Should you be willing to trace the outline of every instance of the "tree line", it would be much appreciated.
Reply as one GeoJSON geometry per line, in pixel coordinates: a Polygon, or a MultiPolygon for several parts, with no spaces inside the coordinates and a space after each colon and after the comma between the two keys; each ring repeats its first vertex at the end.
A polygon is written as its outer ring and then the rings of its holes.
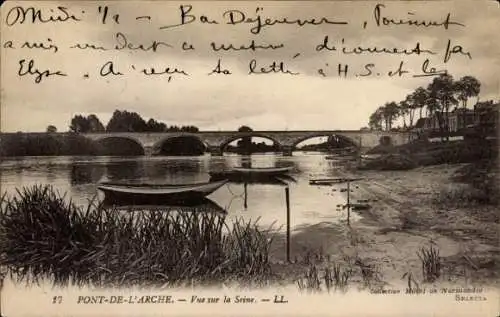
{"type": "MultiPolygon", "coordinates": [[[[147,121],[142,118],[138,113],[134,112],[115,110],[112,116],[105,127],[100,120],[94,113],[87,116],[79,115],[75,115],[71,120],[69,128],[69,132],[81,133],[104,132],[186,132],[197,132],[200,130],[195,126],[190,125],[182,126],[173,125],[169,126],[152,118],[147,121]]],[[[53,125],[47,127],[47,132],[56,132],[53,125]]]]}
{"type": "MultiPolygon", "coordinates": [[[[481,84],[474,76],[465,76],[456,81],[451,74],[443,74],[438,77],[435,77],[427,87],[419,87],[406,96],[404,100],[397,102],[394,101],[388,102],[378,108],[370,115],[368,124],[370,129],[375,130],[393,130],[393,124],[397,119],[402,118],[403,122],[403,130],[413,128],[417,110],[419,114],[419,118],[423,118],[423,113],[425,109],[425,116],[429,117],[433,116],[437,118],[439,129],[442,134],[449,132],[449,122],[450,110],[467,109],[470,99],[479,96],[481,84]]],[[[482,105],[476,102],[476,106],[482,105]]]]}

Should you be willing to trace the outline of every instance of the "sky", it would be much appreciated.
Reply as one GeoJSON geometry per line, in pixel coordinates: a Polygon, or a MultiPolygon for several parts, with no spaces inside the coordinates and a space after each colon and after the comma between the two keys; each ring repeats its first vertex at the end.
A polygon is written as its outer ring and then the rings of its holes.
{"type": "Polygon", "coordinates": [[[375,26],[374,15],[375,1],[213,2],[114,1],[110,2],[32,2],[46,17],[60,5],[81,21],[34,23],[16,21],[16,6],[28,7],[30,2],[6,2],[1,8],[1,132],[44,131],[48,125],[55,125],[59,131],[67,131],[71,117],[77,114],[96,114],[105,125],[115,109],[134,111],[146,119],[154,118],[169,125],[194,125],[203,130],[235,130],[243,124],[258,130],[355,130],[367,125],[369,114],[388,101],[399,101],[416,88],[429,84],[433,77],[412,78],[411,74],[420,74],[423,62],[427,58],[435,69],[445,69],[457,79],[466,75],[472,75],[481,81],[480,100],[500,99],[499,62],[500,43],[496,41],[500,10],[500,5],[494,1],[464,0],[460,1],[396,1],[382,2],[381,15],[394,19],[412,19],[443,21],[449,12],[452,20],[465,26],[450,25],[448,31],[442,27],[418,27],[405,25],[375,26]],[[279,24],[265,27],[257,34],[250,33],[252,23],[227,25],[222,12],[238,9],[249,17],[255,17],[256,7],[263,18],[279,19],[285,17],[290,20],[316,18],[348,22],[344,25],[323,24],[302,26],[279,24]],[[419,42],[422,49],[431,50],[435,55],[408,56],[383,54],[346,55],[339,51],[343,38],[346,47],[369,47],[411,49],[419,42]],[[237,45],[248,44],[253,40],[259,44],[283,44],[282,48],[272,50],[215,52],[209,48],[211,42],[237,45]],[[129,43],[148,45],[155,40],[167,43],[172,47],[160,46],[157,52],[134,50],[114,50],[117,32],[125,35],[129,43]],[[288,69],[299,74],[294,76],[287,74],[248,74],[251,59],[257,60],[258,68],[283,61],[288,69]],[[136,70],[151,67],[161,70],[167,67],[183,69],[189,76],[151,76],[143,76],[136,70]],[[32,74],[18,75],[27,71],[27,61],[34,59],[33,69],[59,71],[68,75],[44,77],[37,85],[32,74]],[[193,6],[188,14],[197,17],[195,22],[167,29],[160,27],[180,23],[180,4],[193,6]],[[471,55],[455,54],[446,64],[442,58],[449,40],[471,55]],[[21,48],[25,41],[50,43],[58,46],[58,51],[21,48]],[[123,76],[99,76],[99,70],[107,61],[113,61],[116,71],[124,72],[123,76]],[[112,49],[106,51],[71,49],[77,43],[87,43],[112,49]],[[316,46],[322,43],[326,35],[338,51],[316,51],[316,46]],[[379,76],[357,77],[368,63],[373,63],[379,76]],[[390,77],[386,74],[397,69],[402,60],[410,75],[390,77]],[[232,75],[210,74],[220,58],[223,67],[231,71],[232,75]],[[341,79],[336,72],[338,63],[349,65],[349,76],[341,79]],[[108,4],[107,23],[102,25],[97,7],[108,4]],[[191,43],[196,49],[182,51],[182,42],[191,43]],[[200,23],[201,15],[219,24],[200,23]],[[119,13],[119,24],[113,23],[113,15],[119,13]],[[323,68],[326,77],[318,74],[318,68],[323,68]],[[20,70],[21,59],[27,60],[20,70]]]}

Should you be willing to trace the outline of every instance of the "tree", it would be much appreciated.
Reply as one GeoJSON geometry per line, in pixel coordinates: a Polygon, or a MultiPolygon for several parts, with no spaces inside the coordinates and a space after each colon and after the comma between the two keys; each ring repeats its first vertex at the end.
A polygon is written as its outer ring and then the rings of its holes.
{"type": "Polygon", "coordinates": [[[159,122],[151,118],[151,119],[148,120],[146,124],[148,133],[149,132],[163,132],[167,130],[167,127],[165,123],[159,122]]]}
{"type": "Polygon", "coordinates": [[[92,114],[86,117],[79,115],[75,115],[71,121],[70,128],[69,126],[71,132],[79,133],[100,132],[104,132],[104,127],[103,125],[95,114],[92,114]]]}
{"type": "Polygon", "coordinates": [[[95,114],[92,114],[87,117],[87,118],[89,125],[90,132],[104,132],[105,130],[104,126],[95,114]]]}
{"type": "Polygon", "coordinates": [[[462,107],[466,110],[469,98],[478,96],[480,92],[481,83],[475,78],[471,76],[465,76],[458,80],[455,84],[455,90],[457,94],[457,99],[462,102],[462,107]]]}
{"type": "Polygon", "coordinates": [[[435,100],[435,102],[440,112],[440,115],[438,115],[438,120],[440,127],[441,133],[446,136],[446,140],[449,140],[449,111],[451,106],[455,104],[456,106],[457,102],[454,96],[456,91],[456,86],[451,75],[447,74],[443,74],[438,77],[435,77],[427,89],[430,91],[430,98],[435,100]]]}
{"type": "MultiPolygon", "coordinates": [[[[413,123],[415,118],[415,113],[417,109],[420,109],[420,118],[422,109],[419,103],[415,100],[415,97],[414,92],[406,96],[405,102],[406,102],[408,106],[409,124],[410,127],[413,127],[413,123]]],[[[425,101],[424,104],[425,106],[425,101]]]]}
{"type": "Polygon", "coordinates": [[[375,130],[382,130],[382,124],[383,118],[382,107],[379,107],[375,112],[370,115],[369,121],[368,126],[369,124],[370,129],[375,130]]]}
{"type": "Polygon", "coordinates": [[[478,96],[480,92],[481,83],[475,78],[471,76],[465,76],[458,80],[455,84],[455,91],[457,95],[457,99],[462,103],[462,107],[464,111],[463,116],[463,128],[466,124],[466,117],[465,110],[467,109],[467,105],[469,98],[478,96]]]}
{"type": "Polygon", "coordinates": [[[57,132],[57,128],[53,125],[49,125],[46,130],[47,133],[55,133],[57,132]]]}
{"type": "MultiPolygon", "coordinates": [[[[406,122],[406,115],[409,114],[410,114],[410,103],[408,99],[408,98],[402,101],[401,101],[397,104],[398,108],[398,115],[402,117],[403,119],[403,127],[405,128],[407,127],[406,122]]],[[[410,126],[412,125],[410,122],[410,126]]]]}
{"type": "Polygon", "coordinates": [[[71,132],[80,133],[86,133],[90,131],[90,125],[89,120],[85,117],[81,115],[76,115],[71,119],[70,130],[71,132]]]}
{"type": "Polygon", "coordinates": [[[385,121],[386,129],[389,132],[392,128],[392,124],[397,117],[399,113],[399,108],[397,103],[393,102],[388,102],[390,103],[386,103],[382,109],[382,113],[385,121]]]}
{"type": "Polygon", "coordinates": [[[238,128],[238,132],[252,132],[253,130],[253,129],[245,125],[242,126],[241,126],[238,128]]]}
{"type": "MultiPolygon", "coordinates": [[[[249,135],[249,137],[243,137],[238,143],[238,147],[242,150],[244,154],[248,154],[251,153],[252,143],[252,139],[249,135]]],[[[245,125],[238,127],[238,132],[251,132],[254,130],[253,129],[245,125]]]]}
{"type": "Polygon", "coordinates": [[[185,132],[189,132],[194,133],[199,131],[199,129],[195,126],[187,125],[189,126],[182,126],[180,130],[185,132]]]}
{"type": "Polygon", "coordinates": [[[411,99],[413,106],[415,109],[419,108],[419,118],[422,118],[422,112],[426,105],[429,98],[429,91],[422,87],[418,87],[411,95],[411,99]]]}
{"type": "Polygon", "coordinates": [[[106,127],[106,132],[147,132],[147,124],[143,118],[138,114],[136,112],[132,112],[115,110],[111,118],[106,127]]]}

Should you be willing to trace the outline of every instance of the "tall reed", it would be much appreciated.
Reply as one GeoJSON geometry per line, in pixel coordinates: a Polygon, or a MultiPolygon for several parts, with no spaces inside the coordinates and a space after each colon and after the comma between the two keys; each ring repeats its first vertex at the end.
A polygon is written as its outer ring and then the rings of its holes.
{"type": "Polygon", "coordinates": [[[441,273],[441,262],[439,254],[439,250],[432,245],[428,248],[422,247],[417,254],[421,261],[422,267],[422,274],[425,282],[434,282],[440,277],[441,273]]]}
{"type": "Polygon", "coordinates": [[[174,210],[158,211],[135,211],[125,212],[91,203],[84,209],[68,201],[51,187],[38,185],[23,188],[13,197],[2,196],[0,211],[0,265],[7,268],[12,277],[30,282],[36,282],[41,278],[50,278],[56,285],[87,284],[99,286],[125,285],[177,285],[195,280],[202,283],[238,278],[258,278],[270,274],[269,251],[272,240],[266,231],[260,229],[256,223],[237,221],[228,226],[224,215],[210,212],[178,212],[174,210]]]}

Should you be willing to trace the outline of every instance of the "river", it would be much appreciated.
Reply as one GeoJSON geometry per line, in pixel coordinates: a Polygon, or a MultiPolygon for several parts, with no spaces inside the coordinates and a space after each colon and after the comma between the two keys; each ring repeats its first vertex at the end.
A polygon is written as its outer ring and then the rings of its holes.
{"type": "MultiPolygon", "coordinates": [[[[210,171],[219,171],[248,162],[254,167],[293,166],[292,176],[297,182],[289,182],[291,215],[291,227],[295,229],[322,222],[337,222],[345,220],[346,212],[337,206],[346,203],[345,193],[340,193],[340,187],[346,186],[327,187],[312,186],[308,183],[311,178],[323,178],[339,176],[344,167],[339,161],[327,160],[323,154],[316,153],[294,152],[293,156],[289,157],[271,154],[254,155],[247,157],[237,155],[188,157],[28,157],[3,159],[0,165],[1,181],[1,191],[11,195],[16,194],[16,188],[38,184],[51,184],[62,194],[66,193],[76,204],[86,205],[91,198],[103,199],[102,193],[97,190],[96,183],[100,181],[118,181],[179,184],[208,181],[210,171]]],[[[246,220],[258,220],[258,224],[264,227],[274,224],[274,228],[285,227],[286,219],[285,186],[273,184],[249,184],[247,188],[247,202],[245,207],[243,184],[228,183],[207,197],[221,208],[226,210],[229,218],[242,218],[246,220]]]]}

